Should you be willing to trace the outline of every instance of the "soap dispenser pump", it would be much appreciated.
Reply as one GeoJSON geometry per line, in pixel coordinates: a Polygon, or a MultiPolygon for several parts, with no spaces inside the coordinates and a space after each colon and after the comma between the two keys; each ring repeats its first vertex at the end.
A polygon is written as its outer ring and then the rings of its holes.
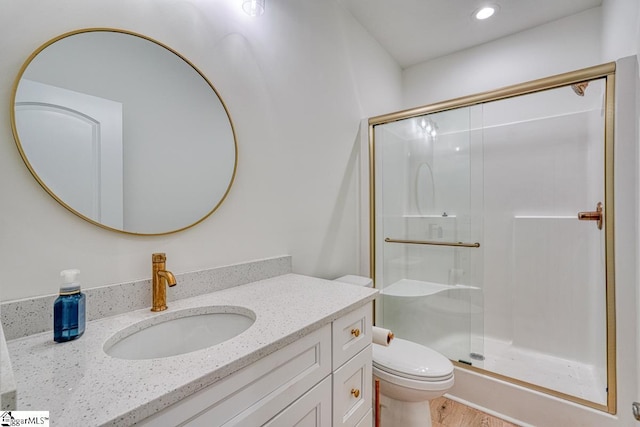
{"type": "Polygon", "coordinates": [[[85,329],[86,297],[81,291],[80,284],[77,279],[80,271],[76,269],[64,270],[60,273],[62,280],[59,297],[54,301],[54,341],[59,342],[69,341],[78,338],[84,333],[85,329]]]}

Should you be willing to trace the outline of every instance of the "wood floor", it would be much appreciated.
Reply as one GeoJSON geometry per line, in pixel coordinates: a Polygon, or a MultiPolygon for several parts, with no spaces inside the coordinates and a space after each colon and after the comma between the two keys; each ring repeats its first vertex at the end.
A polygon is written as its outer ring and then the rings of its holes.
{"type": "Polygon", "coordinates": [[[430,403],[433,427],[517,427],[517,425],[505,421],[444,397],[440,397],[431,401],[430,403]]]}

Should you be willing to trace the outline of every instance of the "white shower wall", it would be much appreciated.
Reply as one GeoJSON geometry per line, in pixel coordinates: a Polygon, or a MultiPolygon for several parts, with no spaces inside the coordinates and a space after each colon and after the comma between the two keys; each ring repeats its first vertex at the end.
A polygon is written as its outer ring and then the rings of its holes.
{"type": "Polygon", "coordinates": [[[603,231],[596,230],[595,223],[578,222],[577,211],[595,210],[597,201],[604,202],[603,169],[602,84],[591,83],[586,97],[579,99],[569,88],[485,106],[484,113],[488,127],[484,132],[483,152],[484,174],[484,255],[485,335],[534,351],[604,367],[605,320],[603,231]],[[559,107],[565,108],[563,112],[553,111],[559,107]],[[570,108],[566,102],[577,102],[570,108]]]}

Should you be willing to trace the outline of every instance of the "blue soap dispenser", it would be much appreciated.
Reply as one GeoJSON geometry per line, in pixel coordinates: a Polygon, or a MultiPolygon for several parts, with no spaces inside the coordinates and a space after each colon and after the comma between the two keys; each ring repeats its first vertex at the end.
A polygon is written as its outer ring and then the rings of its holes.
{"type": "Polygon", "coordinates": [[[54,341],[59,342],[66,342],[80,337],[85,331],[85,305],[86,298],[80,289],[80,284],[77,279],[80,271],[76,269],[70,269],[61,271],[62,282],[59,296],[54,303],[54,341]]]}

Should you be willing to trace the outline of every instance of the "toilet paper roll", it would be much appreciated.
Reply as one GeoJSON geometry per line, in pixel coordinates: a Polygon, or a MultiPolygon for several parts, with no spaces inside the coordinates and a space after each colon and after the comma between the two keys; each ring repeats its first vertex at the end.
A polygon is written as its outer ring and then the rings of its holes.
{"type": "Polygon", "coordinates": [[[388,346],[393,338],[394,338],[394,334],[389,330],[384,328],[373,326],[373,338],[372,336],[373,343],[385,346],[388,346]]]}

